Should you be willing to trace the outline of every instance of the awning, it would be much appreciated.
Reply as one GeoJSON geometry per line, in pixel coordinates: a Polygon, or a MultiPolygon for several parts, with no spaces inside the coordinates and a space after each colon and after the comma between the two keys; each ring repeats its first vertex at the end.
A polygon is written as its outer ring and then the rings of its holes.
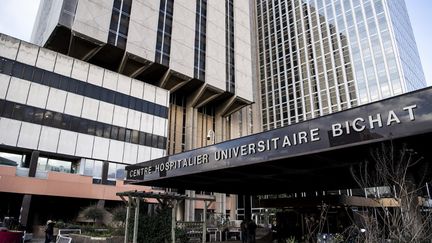
{"type": "MultiPolygon", "coordinates": [[[[366,160],[370,160],[371,150],[378,147],[378,143],[387,142],[398,148],[404,144],[428,160],[432,154],[427,143],[431,139],[432,127],[432,88],[425,89],[328,115],[289,126],[240,138],[126,167],[127,179],[128,183],[162,187],[245,194],[265,194],[312,190],[325,190],[356,187],[350,171],[353,167],[366,160]]],[[[418,172],[426,173],[423,169],[418,172]]]]}

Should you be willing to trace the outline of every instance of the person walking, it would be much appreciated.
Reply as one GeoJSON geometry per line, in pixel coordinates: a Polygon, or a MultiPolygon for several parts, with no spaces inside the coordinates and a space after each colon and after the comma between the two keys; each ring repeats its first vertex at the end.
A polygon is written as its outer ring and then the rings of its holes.
{"type": "Polygon", "coordinates": [[[241,235],[242,243],[246,243],[248,239],[247,232],[247,222],[244,220],[243,220],[240,225],[241,233],[241,235]]]}
{"type": "Polygon", "coordinates": [[[46,224],[45,233],[45,243],[49,243],[53,241],[54,239],[54,224],[55,224],[52,220],[48,220],[46,224]]]}
{"type": "Polygon", "coordinates": [[[246,242],[251,243],[255,243],[256,241],[255,237],[256,235],[256,230],[257,226],[255,222],[253,220],[249,219],[247,225],[247,229],[248,241],[246,242]]]}

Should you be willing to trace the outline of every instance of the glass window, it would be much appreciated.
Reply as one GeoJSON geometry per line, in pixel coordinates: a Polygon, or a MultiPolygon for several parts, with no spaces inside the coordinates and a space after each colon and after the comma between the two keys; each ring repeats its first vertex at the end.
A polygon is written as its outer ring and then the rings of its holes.
{"type": "Polygon", "coordinates": [[[47,170],[47,166],[48,158],[43,157],[39,157],[38,159],[37,170],[41,171],[45,171],[47,170]]]}
{"type": "Polygon", "coordinates": [[[110,180],[115,180],[116,178],[116,170],[117,164],[113,163],[109,163],[108,170],[108,174],[107,178],[110,180]]]}
{"type": "Polygon", "coordinates": [[[94,161],[95,160],[91,160],[87,159],[85,160],[84,169],[84,175],[91,176],[93,175],[94,161]]]}
{"type": "Polygon", "coordinates": [[[26,155],[8,153],[2,152],[0,152],[0,165],[6,165],[22,167],[24,164],[26,155]]]}
{"type": "Polygon", "coordinates": [[[76,168],[74,171],[72,168],[72,163],[71,161],[67,161],[52,159],[48,159],[48,164],[47,162],[46,170],[51,171],[69,173],[76,173],[76,168]]]}
{"type": "Polygon", "coordinates": [[[117,164],[116,173],[116,178],[120,180],[124,180],[125,176],[125,165],[119,164],[117,164]]]}
{"type": "Polygon", "coordinates": [[[102,171],[103,163],[104,162],[100,161],[95,160],[94,163],[93,173],[93,177],[97,178],[101,178],[102,176],[102,171]]]}

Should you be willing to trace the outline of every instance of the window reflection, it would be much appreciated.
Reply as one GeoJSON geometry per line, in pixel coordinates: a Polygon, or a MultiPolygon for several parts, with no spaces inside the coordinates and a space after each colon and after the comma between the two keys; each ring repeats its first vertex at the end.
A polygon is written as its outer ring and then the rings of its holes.
{"type": "Polygon", "coordinates": [[[69,173],[73,174],[77,173],[79,163],[75,162],[56,159],[54,159],[43,157],[39,157],[38,159],[37,170],[40,171],[52,171],[56,172],[69,173]]]}
{"type": "Polygon", "coordinates": [[[4,152],[0,152],[0,165],[15,166],[20,167],[24,167],[26,156],[27,155],[8,153],[4,152]]]}

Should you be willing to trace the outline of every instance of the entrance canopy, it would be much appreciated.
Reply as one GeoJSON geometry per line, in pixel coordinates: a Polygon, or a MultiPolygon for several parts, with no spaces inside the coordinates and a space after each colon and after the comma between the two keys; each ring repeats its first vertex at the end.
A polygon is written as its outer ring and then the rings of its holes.
{"type": "Polygon", "coordinates": [[[328,190],[355,187],[351,172],[352,167],[370,158],[371,152],[380,142],[391,141],[393,146],[407,145],[410,150],[422,155],[426,161],[432,156],[432,147],[428,143],[432,137],[432,87],[317,118],[281,128],[252,135],[165,157],[125,167],[128,183],[162,187],[208,191],[244,194],[266,194],[318,190],[328,190]]]}

